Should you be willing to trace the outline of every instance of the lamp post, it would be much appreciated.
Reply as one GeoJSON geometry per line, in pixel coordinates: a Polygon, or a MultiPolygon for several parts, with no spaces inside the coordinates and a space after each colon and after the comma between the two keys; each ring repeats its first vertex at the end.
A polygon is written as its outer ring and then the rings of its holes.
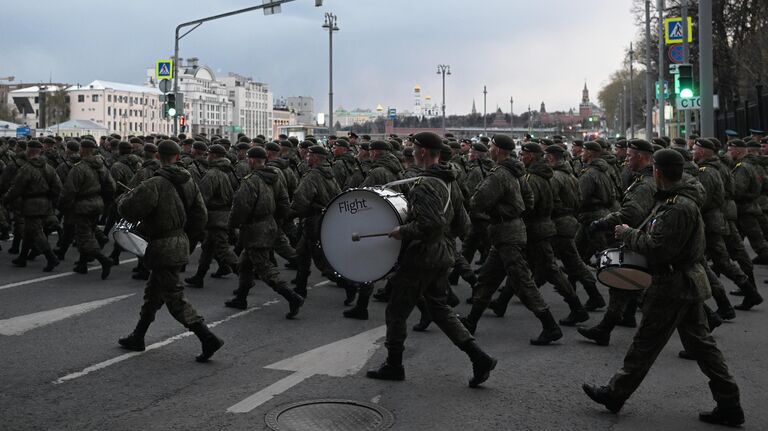
{"type": "Polygon", "coordinates": [[[333,33],[335,31],[339,31],[337,24],[337,16],[329,12],[325,12],[325,21],[321,28],[327,29],[329,33],[329,123],[329,135],[332,135],[334,131],[333,114],[333,75],[332,73],[333,69],[332,65],[333,53],[332,47],[333,33]]]}
{"type": "Polygon", "coordinates": [[[446,115],[445,92],[445,75],[451,75],[450,65],[439,64],[437,67],[437,74],[442,76],[442,124],[443,132],[445,135],[446,129],[446,115]]]}
{"type": "Polygon", "coordinates": [[[514,118],[513,117],[513,106],[514,100],[513,102],[513,97],[510,97],[510,135],[514,134],[513,133],[514,118]]]}
{"type": "Polygon", "coordinates": [[[487,136],[487,114],[486,110],[487,92],[486,86],[484,86],[483,94],[484,96],[484,111],[483,120],[484,136],[487,136]]]}
{"type": "Polygon", "coordinates": [[[630,131],[630,138],[633,139],[635,138],[634,133],[635,131],[634,124],[633,85],[633,72],[634,52],[632,43],[630,43],[629,58],[629,71],[630,75],[629,96],[629,109],[630,131]]]}

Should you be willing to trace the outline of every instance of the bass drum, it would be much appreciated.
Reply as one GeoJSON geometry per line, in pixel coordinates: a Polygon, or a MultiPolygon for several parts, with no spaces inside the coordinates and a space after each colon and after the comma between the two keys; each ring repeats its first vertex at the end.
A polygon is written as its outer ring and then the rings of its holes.
{"type": "Polygon", "coordinates": [[[348,280],[361,283],[377,281],[385,277],[395,266],[401,251],[402,242],[385,236],[365,238],[358,241],[352,241],[352,234],[365,235],[375,233],[389,233],[394,227],[404,224],[407,212],[407,201],[403,195],[392,190],[383,188],[359,188],[345,191],[335,197],[324,210],[320,228],[320,245],[327,261],[333,270],[348,280]]]}
{"type": "Polygon", "coordinates": [[[145,253],[148,243],[147,239],[140,233],[139,229],[140,223],[131,223],[124,219],[121,219],[113,228],[111,232],[113,238],[116,243],[125,250],[139,257],[143,257],[145,253]]]}
{"type": "Polygon", "coordinates": [[[600,254],[599,267],[597,273],[597,279],[604,285],[614,288],[626,290],[643,290],[648,288],[651,284],[652,277],[649,271],[646,258],[642,255],[636,252],[621,247],[606,249],[600,254]]]}

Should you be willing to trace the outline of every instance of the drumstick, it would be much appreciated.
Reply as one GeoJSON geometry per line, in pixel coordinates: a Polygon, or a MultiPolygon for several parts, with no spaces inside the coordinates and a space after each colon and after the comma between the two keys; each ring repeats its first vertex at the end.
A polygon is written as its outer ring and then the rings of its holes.
{"type": "Polygon", "coordinates": [[[117,184],[123,187],[129,191],[132,191],[133,189],[123,183],[119,181],[117,181],[117,184]]]}
{"type": "Polygon", "coordinates": [[[352,233],[351,237],[353,242],[357,242],[361,240],[359,239],[366,238],[375,237],[388,236],[389,232],[385,233],[369,234],[361,235],[358,233],[352,233]]]}

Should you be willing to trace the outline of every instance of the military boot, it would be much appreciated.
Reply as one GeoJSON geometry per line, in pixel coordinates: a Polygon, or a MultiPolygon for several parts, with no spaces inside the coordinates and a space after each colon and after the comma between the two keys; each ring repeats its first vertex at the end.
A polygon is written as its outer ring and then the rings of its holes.
{"type": "Polygon", "coordinates": [[[32,247],[29,251],[27,255],[27,261],[33,261],[42,253],[36,247],[32,247]]]}
{"type": "Polygon", "coordinates": [[[480,307],[473,305],[473,306],[469,314],[465,317],[460,317],[459,320],[469,332],[473,335],[475,334],[479,320],[482,317],[483,309],[480,307]]]}
{"type": "Polygon", "coordinates": [[[706,304],[704,304],[705,315],[706,315],[709,328],[711,332],[718,327],[722,325],[723,321],[719,315],[715,312],[706,304]]]}
{"type": "Polygon", "coordinates": [[[610,341],[611,332],[615,326],[615,321],[607,312],[601,321],[595,326],[589,328],[583,327],[578,328],[577,331],[586,338],[592,340],[597,344],[601,346],[608,346],[610,341]]]}
{"type": "Polygon", "coordinates": [[[53,271],[54,268],[59,265],[60,262],[52,251],[49,249],[45,254],[47,261],[47,263],[43,270],[43,272],[49,272],[53,271]]]}
{"type": "Polygon", "coordinates": [[[184,279],[185,283],[191,287],[198,288],[204,288],[204,277],[208,270],[208,268],[202,266],[198,266],[196,273],[191,277],[184,279]]]}
{"type": "Polygon", "coordinates": [[[26,267],[27,263],[26,254],[20,253],[19,256],[11,261],[12,264],[17,267],[26,267]]]}
{"type": "Polygon", "coordinates": [[[75,263],[75,265],[73,269],[73,272],[80,274],[87,274],[88,272],[87,261],[83,255],[80,255],[80,258],[75,263]]]}
{"type": "Polygon", "coordinates": [[[20,235],[14,235],[11,246],[8,251],[9,254],[18,254],[20,245],[22,239],[20,235]]]}
{"type": "Polygon", "coordinates": [[[362,291],[365,290],[361,288],[360,291],[357,302],[354,307],[343,312],[343,316],[347,318],[362,320],[368,320],[369,316],[368,310],[368,306],[370,298],[370,287],[366,290],[367,294],[362,291]]]}
{"type": "Polygon", "coordinates": [[[293,319],[297,316],[300,309],[304,303],[304,298],[284,285],[284,284],[273,286],[269,283],[266,283],[273,287],[273,290],[287,300],[289,307],[289,312],[285,316],[286,319],[293,319]]]}
{"type": "Polygon", "coordinates": [[[589,313],[585,310],[578,297],[574,295],[574,296],[566,301],[568,304],[570,309],[570,313],[566,318],[559,321],[560,325],[565,326],[574,326],[578,323],[584,322],[589,319],[589,313]]]}
{"type": "Polygon", "coordinates": [[[740,405],[737,404],[733,406],[725,407],[719,405],[710,412],[703,412],[699,414],[699,420],[706,423],[721,425],[732,427],[740,427],[745,421],[744,413],[740,405]]]}
{"type": "Polygon", "coordinates": [[[606,302],[596,287],[595,283],[590,283],[582,282],[584,289],[588,295],[588,299],[584,306],[587,311],[595,311],[606,306],[606,302]]]}
{"type": "Polygon", "coordinates": [[[384,287],[379,289],[373,294],[373,298],[377,301],[382,302],[388,302],[391,294],[392,289],[391,285],[388,280],[384,287]]]}
{"type": "Polygon", "coordinates": [[[309,272],[307,271],[298,270],[296,277],[296,287],[293,288],[293,291],[302,297],[306,299],[307,295],[307,283],[309,275],[309,272]]]}
{"type": "Polygon", "coordinates": [[[609,386],[596,386],[585,384],[581,386],[587,396],[597,403],[604,405],[607,409],[614,413],[618,413],[623,406],[624,402],[623,400],[619,400],[611,396],[609,386]]]}
{"type": "Polygon", "coordinates": [[[628,303],[622,318],[616,325],[629,328],[637,328],[636,314],[637,306],[637,301],[634,299],[628,303]]]}
{"type": "Polygon", "coordinates": [[[225,306],[229,308],[233,308],[242,310],[246,310],[248,307],[247,298],[247,292],[243,292],[238,288],[235,292],[235,298],[225,302],[225,306]]]}
{"type": "Polygon", "coordinates": [[[105,280],[109,277],[113,264],[112,260],[100,252],[99,254],[94,255],[95,259],[101,264],[101,280],[105,280]]]}
{"type": "Polygon", "coordinates": [[[119,245],[115,244],[113,248],[113,250],[109,256],[112,261],[114,266],[118,266],[120,264],[120,260],[119,260],[121,252],[119,245]]]}
{"type": "Polygon", "coordinates": [[[224,264],[220,264],[216,272],[212,273],[211,276],[213,278],[223,278],[228,275],[232,273],[232,270],[229,266],[224,264]]]}
{"type": "Polygon", "coordinates": [[[142,317],[138,322],[133,332],[127,336],[118,340],[119,343],[123,348],[134,351],[145,351],[145,346],[144,337],[152,321],[142,317]]]}
{"type": "Polygon", "coordinates": [[[753,307],[762,303],[763,299],[756,289],[755,285],[751,283],[745,283],[740,286],[744,294],[744,298],[742,303],[738,305],[734,306],[734,309],[742,311],[748,311],[753,307]]]}
{"type": "MultiPolygon", "coordinates": [[[[432,321],[430,317],[426,314],[422,312],[419,322],[412,327],[412,330],[416,332],[426,332],[429,326],[431,325],[432,321]]],[[[464,324],[463,321],[462,324],[464,324]]]]}
{"type": "Polygon", "coordinates": [[[454,308],[460,304],[460,300],[453,290],[449,286],[448,288],[448,293],[446,301],[449,306],[453,308],[454,308]]]}
{"type": "Polygon", "coordinates": [[[497,298],[490,302],[488,308],[492,310],[497,317],[503,317],[505,314],[509,303],[514,295],[514,291],[506,285],[501,291],[497,298]]]}
{"type": "Polygon", "coordinates": [[[202,353],[195,358],[197,362],[207,362],[213,355],[217,351],[224,345],[224,341],[219,338],[214,334],[210,330],[206,324],[202,322],[198,322],[189,326],[189,330],[193,332],[197,336],[201,343],[202,347],[202,353]]]}
{"type": "Polygon", "coordinates": [[[345,296],[344,305],[349,307],[354,301],[357,295],[357,285],[353,283],[346,281],[342,281],[342,286],[345,290],[346,298],[345,296]]]}
{"type": "Polygon", "coordinates": [[[473,375],[469,382],[469,387],[473,388],[477,387],[488,379],[491,371],[497,366],[497,360],[486,353],[471,339],[459,348],[466,353],[472,362],[473,370],[473,375]]]}
{"type": "Polygon", "coordinates": [[[367,371],[366,376],[373,379],[400,381],[405,380],[405,372],[402,363],[402,352],[396,352],[388,351],[387,360],[377,369],[367,371]]]}
{"type": "Polygon", "coordinates": [[[454,267],[452,271],[450,273],[448,278],[450,286],[454,286],[458,285],[459,278],[460,276],[460,272],[458,268],[454,267]]]}
{"type": "Polygon", "coordinates": [[[543,345],[547,345],[562,338],[563,334],[560,328],[555,321],[550,311],[548,310],[535,315],[540,321],[542,323],[543,329],[539,336],[535,339],[530,339],[530,344],[539,346],[543,345]]]}
{"type": "Polygon", "coordinates": [[[477,276],[473,270],[469,269],[468,270],[461,273],[461,278],[471,286],[474,286],[477,282],[477,276]]]}

